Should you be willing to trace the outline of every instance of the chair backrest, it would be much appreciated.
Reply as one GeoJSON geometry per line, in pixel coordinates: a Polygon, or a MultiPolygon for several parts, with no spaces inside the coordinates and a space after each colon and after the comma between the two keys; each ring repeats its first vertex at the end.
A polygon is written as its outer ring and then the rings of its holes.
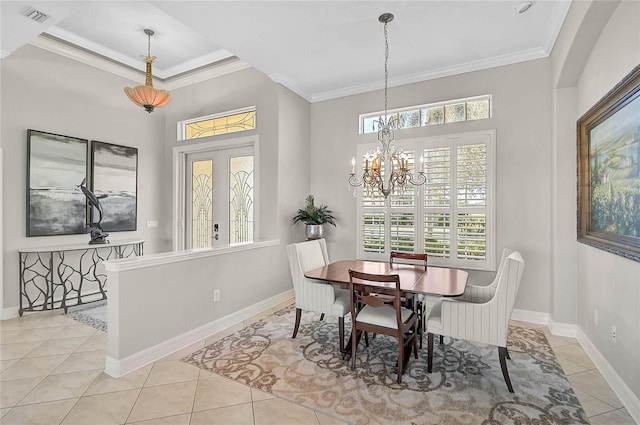
{"type": "Polygon", "coordinates": [[[489,312],[489,316],[495,316],[495,322],[497,326],[496,342],[488,341],[490,343],[501,346],[506,346],[507,335],[512,313],[519,288],[525,265],[523,258],[520,252],[516,251],[512,251],[507,256],[499,275],[495,293],[492,299],[486,304],[489,312]]]}
{"type": "Polygon", "coordinates": [[[395,310],[396,321],[397,329],[402,329],[400,283],[399,275],[384,275],[363,273],[349,269],[350,283],[349,287],[350,295],[352,320],[357,321],[357,314],[358,306],[363,304],[368,305],[374,308],[391,308],[395,310]]]}
{"type": "Polygon", "coordinates": [[[427,267],[428,254],[410,253],[399,252],[395,251],[391,251],[390,255],[390,259],[389,261],[392,269],[394,262],[394,258],[406,259],[407,260],[422,261],[422,262],[426,271],[427,267]]]}
{"type": "Polygon", "coordinates": [[[485,302],[493,298],[502,270],[505,266],[507,257],[515,251],[511,249],[505,248],[503,250],[497,271],[493,281],[489,284],[484,286],[469,284],[464,294],[460,299],[467,301],[478,302],[485,302]]]}
{"type": "Polygon", "coordinates": [[[329,263],[325,239],[318,239],[299,243],[290,244],[286,248],[296,301],[296,307],[308,311],[313,311],[321,313],[330,313],[335,300],[335,291],[332,285],[324,282],[307,279],[304,275],[305,272],[327,265],[329,263]]]}

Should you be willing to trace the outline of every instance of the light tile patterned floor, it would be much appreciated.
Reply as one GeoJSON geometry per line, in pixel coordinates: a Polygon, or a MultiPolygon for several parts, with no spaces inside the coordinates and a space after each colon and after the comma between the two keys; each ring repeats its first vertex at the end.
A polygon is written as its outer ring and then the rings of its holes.
{"type": "MultiPolygon", "coordinates": [[[[345,424],[334,418],[258,391],[179,361],[179,359],[215,340],[242,328],[238,326],[231,328],[121,378],[113,379],[102,372],[106,346],[106,334],[72,320],[59,312],[43,312],[1,322],[0,333],[0,422],[5,425],[17,424],[70,425],[142,424],[147,425],[195,425],[236,424],[267,425],[271,424],[322,425],[345,424]]],[[[554,336],[545,330],[552,346],[593,424],[633,425],[634,422],[575,339],[554,336]]],[[[261,314],[245,322],[245,326],[265,316],[261,314]]],[[[518,326],[539,327],[522,322],[514,322],[518,326]]]]}

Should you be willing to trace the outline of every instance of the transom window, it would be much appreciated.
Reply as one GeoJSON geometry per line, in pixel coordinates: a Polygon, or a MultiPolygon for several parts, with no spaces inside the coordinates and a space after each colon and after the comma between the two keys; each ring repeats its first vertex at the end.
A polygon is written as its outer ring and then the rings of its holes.
{"type": "MultiPolygon", "coordinates": [[[[387,117],[395,117],[397,121],[396,129],[412,128],[443,124],[465,121],[487,119],[491,117],[491,95],[480,96],[415,106],[391,110],[387,112],[387,117]]],[[[374,113],[364,114],[360,115],[360,134],[374,133],[378,131],[379,121],[384,112],[376,112],[374,113]]]]}
{"type": "MultiPolygon", "coordinates": [[[[485,270],[494,270],[495,236],[495,131],[492,130],[424,139],[396,142],[408,155],[410,169],[414,169],[415,158],[423,155],[427,183],[422,187],[407,187],[404,193],[390,195],[387,204],[381,194],[358,191],[358,224],[359,258],[387,261],[391,250],[429,254],[429,264],[443,266],[485,270]]],[[[358,149],[358,157],[362,158],[371,145],[361,145],[358,149]]]]}
{"type": "Polygon", "coordinates": [[[201,117],[178,122],[178,140],[190,140],[199,138],[231,133],[252,130],[256,129],[256,121],[257,115],[255,106],[201,117]]]}

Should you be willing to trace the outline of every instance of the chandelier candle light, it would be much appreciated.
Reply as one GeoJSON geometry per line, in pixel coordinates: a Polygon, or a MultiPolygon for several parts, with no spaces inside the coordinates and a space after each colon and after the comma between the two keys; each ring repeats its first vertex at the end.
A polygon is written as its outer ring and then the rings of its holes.
{"type": "Polygon", "coordinates": [[[394,145],[394,129],[397,125],[397,116],[389,117],[387,113],[388,87],[388,61],[389,51],[388,46],[387,25],[394,19],[394,15],[390,13],[384,13],[377,19],[384,24],[385,56],[384,115],[378,119],[378,139],[380,146],[374,151],[369,152],[364,156],[365,162],[364,171],[360,180],[356,176],[356,162],[354,157],[351,163],[351,174],[349,180],[350,185],[354,187],[362,186],[369,196],[373,196],[373,191],[378,190],[387,200],[390,194],[403,194],[407,183],[416,186],[422,185],[427,181],[424,172],[424,158],[420,156],[419,173],[415,178],[409,168],[409,156],[401,149],[396,149],[394,145]]]}
{"type": "Polygon", "coordinates": [[[146,74],[145,85],[140,85],[133,88],[125,87],[124,91],[128,98],[137,105],[143,107],[149,113],[153,112],[155,108],[161,107],[167,104],[170,100],[170,94],[165,90],[157,90],[153,88],[152,75],[152,62],[157,58],[150,55],[150,37],[154,35],[154,31],[149,29],[145,29],[144,32],[148,37],[148,53],[145,59],[146,63],[146,74]]]}

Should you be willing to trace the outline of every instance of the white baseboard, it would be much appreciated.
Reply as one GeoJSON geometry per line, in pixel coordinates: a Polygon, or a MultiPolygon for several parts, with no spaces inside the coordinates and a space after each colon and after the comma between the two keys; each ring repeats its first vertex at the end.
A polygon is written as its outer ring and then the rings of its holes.
{"type": "Polygon", "coordinates": [[[576,338],[585,351],[589,356],[609,385],[618,397],[624,406],[636,423],[640,424],[640,399],[635,395],[596,347],[578,326],[576,338]]]}
{"type": "Polygon", "coordinates": [[[20,307],[16,306],[15,307],[11,307],[2,309],[1,314],[1,320],[6,320],[14,318],[19,316],[19,308],[20,307]]]}
{"type": "Polygon", "coordinates": [[[550,331],[553,335],[565,337],[576,338],[577,336],[577,325],[567,323],[557,322],[550,320],[548,327],[550,331]]]}
{"type": "Polygon", "coordinates": [[[544,325],[548,325],[550,321],[548,313],[537,312],[519,309],[514,309],[512,313],[511,319],[515,320],[544,325]]]}
{"type": "Polygon", "coordinates": [[[257,314],[274,307],[294,297],[293,289],[281,293],[231,314],[206,324],[156,345],[122,359],[115,359],[107,355],[105,365],[105,373],[115,378],[121,377],[133,371],[149,364],[212,335],[232,326],[239,324],[257,314]]]}

